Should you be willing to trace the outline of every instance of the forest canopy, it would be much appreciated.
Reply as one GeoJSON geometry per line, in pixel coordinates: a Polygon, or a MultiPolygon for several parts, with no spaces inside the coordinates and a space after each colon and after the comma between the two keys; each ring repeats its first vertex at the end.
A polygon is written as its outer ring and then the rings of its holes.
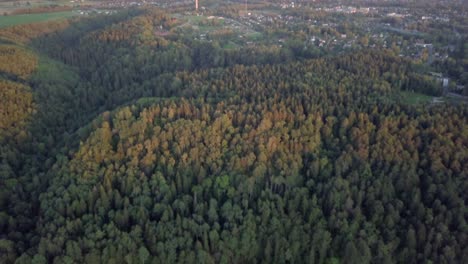
{"type": "Polygon", "coordinates": [[[0,37],[9,44],[0,45],[0,258],[5,263],[376,263],[461,263],[468,255],[467,195],[468,183],[468,109],[465,103],[406,104],[401,91],[414,91],[437,97],[443,92],[433,81],[422,76],[415,62],[397,55],[393,49],[365,49],[355,52],[318,56],[291,45],[251,45],[225,49],[219,42],[187,38],[177,30],[184,22],[160,10],[133,9],[110,15],[49,22],[51,27],[38,32],[38,24],[16,26],[0,30],[0,37]]]}

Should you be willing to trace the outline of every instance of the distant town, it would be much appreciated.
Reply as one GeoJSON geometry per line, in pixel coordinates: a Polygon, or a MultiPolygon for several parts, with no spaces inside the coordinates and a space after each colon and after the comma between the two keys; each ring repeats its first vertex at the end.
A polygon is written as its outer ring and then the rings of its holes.
{"type": "MultiPolygon", "coordinates": [[[[67,7],[73,16],[111,15],[123,9],[154,6],[173,11],[174,17],[179,23],[177,27],[169,29],[201,41],[218,41],[222,47],[232,49],[243,45],[281,48],[286,45],[309,56],[316,56],[332,53],[345,53],[364,48],[379,49],[383,48],[392,50],[400,56],[410,58],[421,65],[428,76],[433,76],[428,72],[436,72],[446,80],[446,90],[466,94],[468,79],[467,67],[461,56],[466,50],[468,23],[468,12],[461,1],[417,1],[411,4],[404,1],[332,1],[249,1],[245,0],[231,1],[197,1],[139,0],[95,1],[71,0],[52,2],[2,2],[0,9],[5,14],[31,13],[38,8],[48,8],[50,12],[62,11],[67,7]]],[[[153,33],[166,35],[171,33],[161,27],[153,33]]]]}

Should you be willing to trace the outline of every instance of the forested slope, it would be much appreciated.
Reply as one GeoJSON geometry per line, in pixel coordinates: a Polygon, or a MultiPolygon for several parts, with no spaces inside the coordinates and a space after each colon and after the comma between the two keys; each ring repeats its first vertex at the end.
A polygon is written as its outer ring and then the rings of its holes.
{"type": "MultiPolygon", "coordinates": [[[[197,262],[254,262],[262,260],[280,262],[322,261],[334,258],[359,262],[377,261],[400,262],[421,260],[454,261],[466,251],[465,195],[467,166],[465,162],[467,155],[461,145],[466,146],[466,109],[449,107],[418,110],[380,101],[374,94],[384,94],[392,89],[388,82],[365,77],[382,75],[378,70],[374,73],[359,70],[359,57],[365,65],[365,55],[326,61],[320,60],[281,66],[249,67],[235,67],[225,72],[191,74],[186,81],[180,73],[184,95],[190,90],[203,98],[187,100],[145,100],[146,108],[136,104],[104,115],[95,124],[95,129],[70,159],[61,161],[53,170],[53,182],[41,200],[44,211],[40,252],[49,257],[63,254],[75,260],[90,258],[138,259],[149,254],[162,262],[181,262],[193,260],[197,262]]],[[[391,70],[391,57],[379,59],[380,54],[370,59],[382,63],[378,69],[391,70]]]]}
{"type": "MultiPolygon", "coordinates": [[[[25,54],[24,60],[33,61],[37,66],[7,72],[0,83],[5,102],[0,109],[1,168],[0,258],[7,263],[119,263],[304,263],[461,263],[468,255],[467,196],[468,152],[467,105],[407,105],[399,101],[399,90],[426,90],[424,81],[419,80],[411,62],[387,50],[377,50],[319,58],[302,57],[287,50],[246,48],[233,51],[217,49],[215,43],[187,40],[176,33],[177,21],[158,11],[144,12],[137,10],[110,16],[71,21],[45,34],[18,37],[26,47],[14,47],[25,54]],[[160,27],[174,34],[166,37],[146,34],[160,27]]],[[[10,41],[15,38],[9,30],[10,41]]]]}

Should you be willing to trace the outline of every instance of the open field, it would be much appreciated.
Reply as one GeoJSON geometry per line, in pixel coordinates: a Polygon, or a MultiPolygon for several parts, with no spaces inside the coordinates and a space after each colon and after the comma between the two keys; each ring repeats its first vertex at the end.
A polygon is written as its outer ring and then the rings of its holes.
{"type": "Polygon", "coordinates": [[[0,16],[0,28],[5,27],[12,26],[20,24],[25,24],[45,21],[65,18],[70,17],[75,15],[77,14],[71,11],[67,11],[65,12],[42,13],[36,14],[28,14],[8,16],[0,16]]]}
{"type": "Polygon", "coordinates": [[[239,47],[240,46],[235,43],[231,41],[227,42],[223,47],[225,49],[235,49],[239,47]]]}
{"type": "Polygon", "coordinates": [[[401,91],[400,93],[401,99],[402,102],[408,104],[413,105],[427,103],[431,102],[433,97],[424,94],[412,92],[405,91],[401,91]]]}

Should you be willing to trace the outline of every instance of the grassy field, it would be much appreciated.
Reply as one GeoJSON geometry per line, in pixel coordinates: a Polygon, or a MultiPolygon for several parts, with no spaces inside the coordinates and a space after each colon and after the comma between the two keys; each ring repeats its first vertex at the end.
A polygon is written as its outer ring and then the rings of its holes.
{"type": "Polygon", "coordinates": [[[76,14],[71,11],[68,11],[64,12],[43,13],[35,14],[27,14],[7,16],[0,16],[0,28],[22,24],[26,24],[31,23],[45,21],[58,19],[70,17],[76,15],[76,14]]]}
{"type": "Polygon", "coordinates": [[[263,37],[262,33],[258,32],[251,32],[253,33],[248,33],[246,36],[248,39],[254,41],[261,40],[263,37]]]}
{"type": "Polygon", "coordinates": [[[400,94],[401,99],[403,103],[409,104],[411,105],[422,104],[431,102],[433,97],[419,93],[412,92],[406,91],[401,91],[400,94]]]}
{"type": "Polygon", "coordinates": [[[231,41],[228,42],[224,44],[226,45],[223,45],[223,48],[226,49],[235,49],[239,47],[237,44],[231,41]]]}
{"type": "Polygon", "coordinates": [[[43,80],[47,80],[51,83],[61,84],[64,86],[77,83],[79,78],[79,76],[74,72],[73,68],[62,63],[52,59],[44,55],[39,55],[39,63],[37,69],[31,77],[33,79],[43,80]]]}

